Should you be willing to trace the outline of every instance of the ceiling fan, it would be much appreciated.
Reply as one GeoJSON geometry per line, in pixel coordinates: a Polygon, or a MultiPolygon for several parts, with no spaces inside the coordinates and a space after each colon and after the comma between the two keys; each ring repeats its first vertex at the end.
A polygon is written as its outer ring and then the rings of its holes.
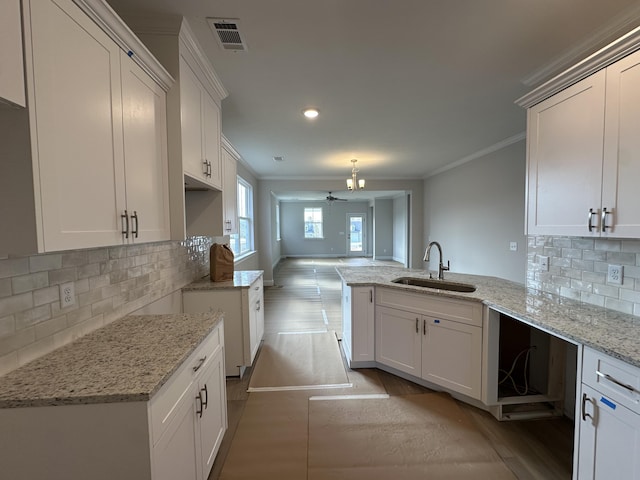
{"type": "Polygon", "coordinates": [[[328,191],[329,195],[326,198],[327,201],[331,203],[331,202],[338,201],[347,201],[347,199],[340,198],[333,196],[331,191],[328,191]]]}

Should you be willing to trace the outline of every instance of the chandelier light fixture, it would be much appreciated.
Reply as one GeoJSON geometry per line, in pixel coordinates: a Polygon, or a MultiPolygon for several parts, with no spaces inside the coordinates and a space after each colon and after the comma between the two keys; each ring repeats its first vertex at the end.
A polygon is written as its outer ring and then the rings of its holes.
{"type": "Polygon", "coordinates": [[[351,175],[351,177],[346,180],[348,190],[353,192],[355,190],[361,190],[365,188],[365,180],[361,178],[361,179],[356,178],[359,171],[356,166],[357,159],[352,159],[351,162],[353,165],[351,175]]]}

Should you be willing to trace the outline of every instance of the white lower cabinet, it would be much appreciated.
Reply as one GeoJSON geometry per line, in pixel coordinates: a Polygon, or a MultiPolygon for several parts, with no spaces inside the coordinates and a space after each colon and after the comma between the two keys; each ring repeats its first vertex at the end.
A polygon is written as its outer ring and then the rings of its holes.
{"type": "Polygon", "coordinates": [[[582,389],[577,420],[579,421],[576,458],[577,471],[573,477],[579,480],[596,480],[612,478],[619,480],[640,480],[640,403],[640,369],[585,347],[583,360],[582,389]]]}
{"type": "Polygon", "coordinates": [[[341,344],[350,367],[365,367],[372,366],[375,359],[374,348],[375,344],[374,313],[375,309],[374,298],[374,286],[351,287],[342,282],[342,291],[343,333],[341,344]]]}
{"type": "Polygon", "coordinates": [[[242,376],[246,367],[252,365],[264,334],[264,317],[263,286],[262,275],[247,288],[238,287],[191,290],[183,289],[183,308],[185,313],[197,313],[222,310],[225,316],[225,354],[226,376],[242,376]]]}
{"type": "Polygon", "coordinates": [[[482,309],[480,303],[443,299],[379,288],[376,295],[375,325],[376,331],[375,360],[382,364],[448,389],[476,399],[481,399],[482,375],[482,309]]]}
{"type": "Polygon", "coordinates": [[[118,401],[114,402],[0,409],[0,424],[3,432],[12,432],[11,435],[0,435],[1,469],[0,477],[15,480],[32,480],[38,478],[53,480],[206,480],[227,428],[226,387],[224,372],[224,328],[221,322],[197,347],[148,401],[118,401]]]}

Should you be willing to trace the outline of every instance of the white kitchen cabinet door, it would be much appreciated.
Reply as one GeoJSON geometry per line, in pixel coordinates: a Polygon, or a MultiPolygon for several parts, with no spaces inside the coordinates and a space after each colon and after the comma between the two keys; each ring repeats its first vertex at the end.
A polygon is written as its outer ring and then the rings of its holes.
{"type": "Polygon", "coordinates": [[[603,138],[605,110],[605,84],[606,74],[604,70],[596,73],[529,109],[528,113],[527,224],[527,234],[590,236],[599,235],[599,218],[601,203],[603,138]],[[590,208],[594,213],[593,217],[589,217],[590,208]],[[588,229],[589,221],[594,226],[588,229]]]}
{"type": "Polygon", "coordinates": [[[221,112],[219,107],[209,93],[203,89],[202,95],[203,105],[203,123],[202,121],[203,128],[202,135],[204,159],[208,162],[209,167],[208,178],[208,183],[217,188],[222,190],[222,171],[221,148],[221,112]]]}
{"type": "Polygon", "coordinates": [[[167,149],[166,110],[166,95],[163,89],[156,83],[135,63],[125,53],[121,51],[123,126],[127,213],[130,217],[130,226],[129,241],[146,242],[168,240],[170,235],[167,149]]]}
{"type": "Polygon", "coordinates": [[[482,355],[482,328],[448,320],[424,316],[421,325],[423,337],[422,358],[422,378],[438,385],[476,399],[481,399],[482,355]]]}
{"type": "Polygon", "coordinates": [[[249,364],[253,363],[264,334],[264,320],[263,297],[263,287],[262,278],[253,283],[248,291],[247,314],[249,318],[249,338],[247,348],[250,353],[249,364]]]}
{"type": "Polygon", "coordinates": [[[42,236],[39,240],[39,252],[119,244],[122,240],[120,213],[125,209],[125,196],[120,77],[120,50],[112,40],[70,0],[43,0],[31,2],[31,20],[30,39],[33,46],[33,105],[37,107],[30,110],[32,131],[38,133],[32,140],[33,145],[36,206],[41,209],[38,216],[42,221],[42,236]]]}
{"type": "MultiPolygon", "coordinates": [[[[220,350],[210,362],[203,369],[199,383],[199,391],[201,400],[197,401],[197,407],[202,407],[197,410],[202,413],[196,413],[197,433],[200,440],[200,455],[199,467],[201,471],[199,478],[206,480],[209,475],[227,427],[226,381],[224,367],[224,354],[220,350]]],[[[180,476],[174,478],[184,478],[180,476]]]]}
{"type": "Polygon", "coordinates": [[[153,448],[153,480],[198,479],[198,467],[196,435],[195,406],[194,400],[191,395],[182,398],[181,402],[176,407],[178,412],[174,417],[164,434],[153,448]]]}
{"type": "Polygon", "coordinates": [[[224,221],[224,234],[226,235],[238,233],[237,206],[237,161],[234,155],[225,148],[222,148],[222,155],[223,177],[223,199],[224,221]]]}
{"type": "Polygon", "coordinates": [[[596,480],[612,478],[619,480],[636,480],[640,479],[640,414],[635,413],[583,383],[582,387],[583,399],[579,430],[578,453],[578,472],[576,478],[580,480],[596,480]]]}
{"type": "Polygon", "coordinates": [[[417,377],[421,377],[422,341],[422,337],[420,333],[421,324],[421,315],[385,307],[377,306],[375,310],[376,327],[376,335],[375,360],[380,363],[417,377]]]}
{"type": "Polygon", "coordinates": [[[20,0],[3,0],[0,4],[0,99],[22,107],[26,106],[25,87],[23,46],[22,39],[22,27],[20,5],[20,0]]]}
{"type": "Polygon", "coordinates": [[[353,310],[351,318],[353,335],[351,344],[352,352],[352,360],[356,362],[366,362],[375,360],[375,318],[374,287],[352,287],[352,306],[353,310]]]}
{"type": "Polygon", "coordinates": [[[222,182],[221,149],[221,115],[219,107],[213,98],[206,90],[200,81],[197,74],[187,60],[180,56],[180,87],[181,97],[180,101],[182,141],[182,159],[184,172],[194,179],[221,190],[222,182]]]}
{"type": "Polygon", "coordinates": [[[606,119],[605,123],[602,208],[610,212],[604,220],[606,228],[600,229],[603,236],[634,238],[640,237],[640,192],[637,185],[640,175],[640,102],[640,51],[626,57],[607,68],[606,119]]]}

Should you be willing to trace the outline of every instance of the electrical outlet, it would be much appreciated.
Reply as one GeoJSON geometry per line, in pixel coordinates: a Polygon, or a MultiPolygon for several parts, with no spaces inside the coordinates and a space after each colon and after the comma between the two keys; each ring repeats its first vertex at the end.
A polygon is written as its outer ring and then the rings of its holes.
{"type": "Polygon", "coordinates": [[[623,266],[617,265],[608,265],[607,282],[613,284],[622,285],[623,281],[623,266]]]}
{"type": "Polygon", "coordinates": [[[509,247],[510,247],[510,251],[517,251],[518,246],[516,241],[511,241],[509,247]]]}
{"type": "Polygon", "coordinates": [[[75,304],[75,287],[73,282],[68,282],[60,285],[60,300],[61,308],[64,308],[72,306],[75,304]]]}
{"type": "Polygon", "coordinates": [[[543,271],[548,271],[549,269],[549,257],[547,256],[543,256],[539,255],[538,258],[540,266],[543,271]]]}

